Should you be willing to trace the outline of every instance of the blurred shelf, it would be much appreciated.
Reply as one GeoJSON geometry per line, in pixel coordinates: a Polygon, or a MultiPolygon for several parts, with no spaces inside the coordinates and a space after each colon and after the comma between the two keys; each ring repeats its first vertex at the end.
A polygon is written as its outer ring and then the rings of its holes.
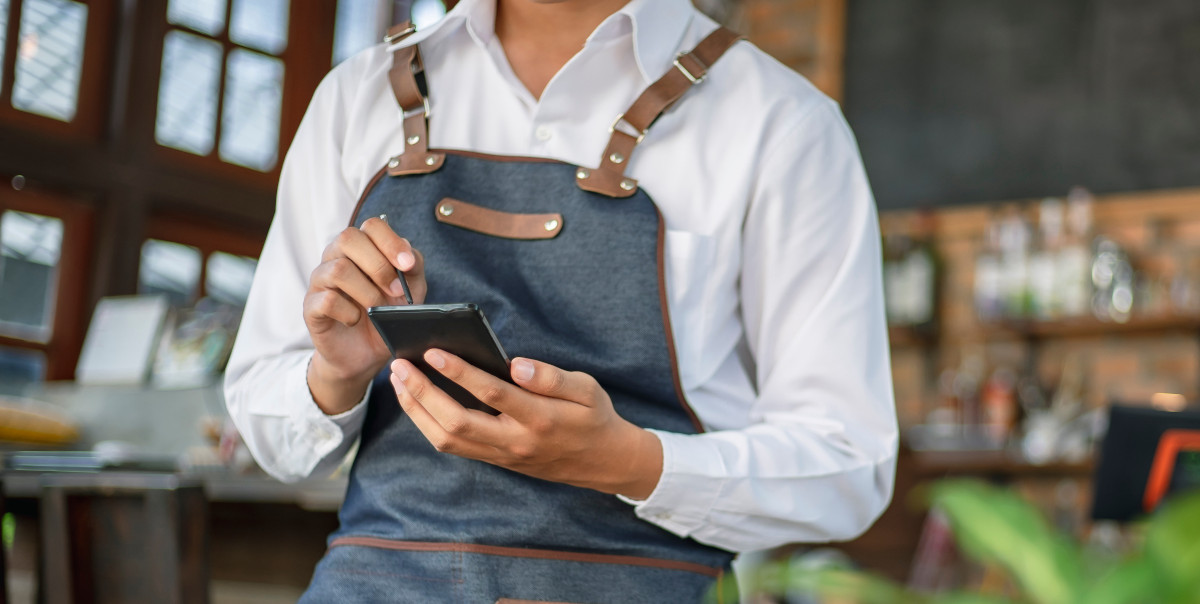
{"type": "Polygon", "coordinates": [[[1090,460],[1082,462],[1053,462],[1045,464],[1035,464],[1015,456],[1011,452],[1000,450],[952,450],[936,451],[927,450],[912,452],[914,470],[920,476],[926,478],[937,476],[970,475],[1004,478],[1047,477],[1090,477],[1094,469],[1094,462],[1090,460]]]}
{"type": "Polygon", "coordinates": [[[1148,316],[1134,316],[1125,322],[1103,321],[1090,317],[1085,317],[1052,321],[1012,321],[984,324],[986,334],[990,337],[1020,337],[1035,338],[1100,336],[1114,334],[1132,335],[1147,334],[1157,334],[1174,331],[1195,333],[1200,331],[1200,315],[1165,314],[1148,316]]]}

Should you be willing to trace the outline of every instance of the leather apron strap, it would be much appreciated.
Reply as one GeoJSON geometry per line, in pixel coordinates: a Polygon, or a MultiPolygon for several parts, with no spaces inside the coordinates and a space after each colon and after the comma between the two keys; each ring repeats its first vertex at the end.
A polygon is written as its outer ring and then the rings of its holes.
{"type": "Polygon", "coordinates": [[[625,176],[625,168],[634,149],[643,139],[653,122],[687,92],[693,86],[703,81],[709,69],[742,35],[720,26],[689,53],[681,53],[674,62],[674,68],[646,89],[624,113],[617,116],[610,128],[611,138],[602,155],[600,166],[594,170],[581,167],[576,172],[577,183],[581,189],[613,197],[629,197],[637,190],[637,180],[625,176]],[[620,128],[622,121],[630,130],[620,128]]]}
{"type": "MultiPolygon", "coordinates": [[[[389,159],[386,172],[392,176],[401,176],[431,173],[441,168],[445,157],[443,153],[431,152],[428,148],[428,134],[429,102],[418,86],[416,75],[423,70],[418,48],[416,44],[396,50],[393,54],[393,65],[389,72],[389,79],[396,99],[403,113],[403,129],[405,136],[404,152],[389,159]]],[[[390,28],[384,41],[390,44],[402,40],[416,31],[410,22],[405,22],[390,28]]]]}

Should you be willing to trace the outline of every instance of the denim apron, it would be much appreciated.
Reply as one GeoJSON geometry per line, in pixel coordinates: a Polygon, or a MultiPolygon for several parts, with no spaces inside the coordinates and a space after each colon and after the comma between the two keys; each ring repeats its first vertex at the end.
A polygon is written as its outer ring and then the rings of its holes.
{"type": "MultiPolygon", "coordinates": [[[[418,82],[419,54],[415,45],[395,51],[390,79],[405,117],[406,147],[368,185],[354,213],[353,225],[386,212],[394,229],[423,253],[428,281],[427,304],[473,302],[482,308],[509,357],[528,357],[592,375],[611,397],[616,412],[639,427],[693,434],[703,429],[685,401],[678,377],[663,280],[664,221],[653,201],[624,172],[625,161],[655,118],[683,94],[738,37],[720,28],[643,94],[617,122],[598,169],[552,161],[427,149],[427,102],[418,82]]],[[[337,531],[301,602],[695,602],[728,571],[732,553],[677,536],[636,516],[632,507],[609,494],[533,478],[491,465],[437,452],[400,408],[386,370],[375,380],[337,531]]]]}

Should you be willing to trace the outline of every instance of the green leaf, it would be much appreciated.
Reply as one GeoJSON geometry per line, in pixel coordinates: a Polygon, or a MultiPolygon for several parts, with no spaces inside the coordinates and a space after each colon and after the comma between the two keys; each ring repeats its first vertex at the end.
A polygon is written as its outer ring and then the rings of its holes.
{"type": "Polygon", "coordinates": [[[1151,561],[1143,557],[1138,557],[1123,562],[1105,573],[1082,594],[1078,601],[1089,604],[1126,604],[1148,602],[1164,602],[1166,597],[1159,573],[1151,561]]]}
{"type": "Polygon", "coordinates": [[[948,517],[957,541],[964,551],[982,562],[998,564],[1009,572],[1030,600],[1043,604],[1058,604],[1075,601],[1083,582],[1082,563],[1079,553],[1071,542],[1050,528],[1038,510],[1014,493],[973,480],[951,480],[935,484],[931,490],[932,504],[948,517]]]}
{"type": "Polygon", "coordinates": [[[1145,553],[1148,560],[1160,572],[1171,601],[1200,601],[1200,493],[1170,499],[1152,516],[1146,530],[1145,553]]]}

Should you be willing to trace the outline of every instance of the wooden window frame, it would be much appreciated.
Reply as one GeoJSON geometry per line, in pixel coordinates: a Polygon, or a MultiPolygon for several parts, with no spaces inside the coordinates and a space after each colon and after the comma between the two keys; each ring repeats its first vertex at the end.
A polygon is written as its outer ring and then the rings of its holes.
{"type": "Polygon", "coordinates": [[[199,250],[201,258],[197,299],[207,296],[207,272],[209,257],[215,252],[219,252],[258,259],[265,241],[265,234],[251,229],[233,227],[227,223],[222,223],[209,218],[186,216],[178,214],[157,214],[151,216],[147,223],[143,244],[148,240],[158,240],[190,246],[199,250]]]}
{"type": "Polygon", "coordinates": [[[17,127],[62,138],[98,140],[101,136],[107,115],[111,66],[112,35],[114,28],[114,0],[72,0],[88,6],[88,11],[75,116],[68,122],[18,109],[12,103],[16,64],[19,45],[19,28],[25,0],[10,0],[2,68],[3,85],[0,91],[0,120],[17,127]]]}
{"type": "Polygon", "coordinates": [[[46,191],[25,189],[19,192],[5,186],[0,188],[0,213],[10,210],[57,218],[63,222],[63,238],[55,282],[54,308],[50,336],[45,343],[0,334],[0,346],[43,352],[46,359],[46,381],[73,379],[89,317],[85,302],[90,284],[90,257],[94,232],[93,210],[88,204],[46,191]]]}
{"type": "MultiPolygon", "coordinates": [[[[176,30],[218,42],[222,51],[217,87],[217,110],[213,146],[207,155],[200,155],[167,146],[151,139],[152,154],[158,161],[186,166],[195,170],[218,175],[236,181],[275,188],[288,147],[317,83],[325,72],[314,80],[309,67],[311,60],[324,61],[316,64],[329,65],[332,58],[332,26],[327,36],[330,42],[322,51],[304,42],[310,37],[306,33],[311,24],[322,22],[328,8],[310,0],[290,0],[287,30],[287,45],[278,55],[233,42],[228,36],[233,0],[224,0],[226,4],[226,22],[220,34],[211,35],[167,22],[167,2],[160,2],[158,29],[154,34],[158,41],[158,74],[155,78],[156,94],[161,84],[162,57],[167,33],[176,30]],[[241,49],[280,60],[284,66],[276,163],[265,172],[220,159],[221,125],[224,109],[227,60],[234,49],[241,49]]],[[[155,124],[157,119],[157,102],[155,104],[155,124]]]]}

